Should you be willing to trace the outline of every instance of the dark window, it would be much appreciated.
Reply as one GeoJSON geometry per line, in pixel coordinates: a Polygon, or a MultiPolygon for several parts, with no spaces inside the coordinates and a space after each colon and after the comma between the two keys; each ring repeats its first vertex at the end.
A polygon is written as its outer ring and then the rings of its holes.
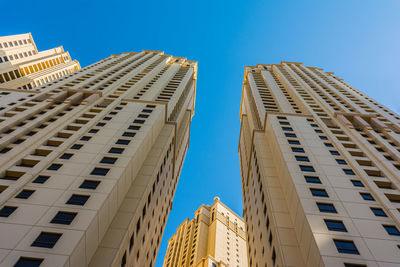
{"type": "Polygon", "coordinates": [[[52,164],[46,169],[49,170],[57,170],[62,167],[62,164],[52,164]]]}
{"type": "Polygon", "coordinates": [[[51,221],[51,223],[58,224],[70,225],[72,221],[73,221],[77,214],[78,213],[70,212],[59,211],[51,221]]]}
{"type": "Polygon", "coordinates": [[[14,267],[38,267],[40,266],[44,259],[36,258],[20,257],[18,261],[14,264],[14,267]]]}
{"type": "Polygon", "coordinates": [[[295,152],[304,153],[305,152],[303,148],[293,147],[291,147],[292,151],[295,152]]]}
{"type": "Polygon", "coordinates": [[[361,181],[357,180],[351,180],[351,181],[353,185],[353,186],[360,187],[364,187],[363,183],[361,181]]]}
{"type": "Polygon", "coordinates": [[[333,155],[340,155],[338,151],[331,151],[329,152],[333,155]]]}
{"type": "Polygon", "coordinates": [[[317,133],[323,133],[323,131],[318,129],[313,130],[317,133]]]}
{"type": "Polygon", "coordinates": [[[316,124],[311,124],[312,127],[318,127],[318,125],[316,124]]]}
{"type": "Polygon", "coordinates": [[[78,150],[84,145],[80,144],[75,144],[70,148],[73,149],[78,150]]]}
{"type": "Polygon", "coordinates": [[[108,113],[111,115],[117,115],[118,112],[113,112],[115,111],[108,113]]]}
{"type": "Polygon", "coordinates": [[[319,209],[320,212],[333,213],[337,213],[337,212],[333,204],[327,203],[317,203],[317,205],[319,209]]]}
{"type": "Polygon", "coordinates": [[[367,267],[367,265],[361,264],[348,263],[344,263],[344,266],[347,267],[367,267]]]}
{"type": "Polygon", "coordinates": [[[375,201],[374,200],[373,196],[369,193],[360,193],[361,197],[365,200],[371,201],[375,201]]]}
{"type": "Polygon", "coordinates": [[[89,189],[93,189],[93,190],[97,188],[100,183],[100,181],[86,180],[84,180],[80,186],[79,188],[89,189]]]}
{"type": "Polygon", "coordinates": [[[290,125],[290,123],[285,121],[280,121],[279,123],[282,125],[290,125]]]}
{"type": "Polygon", "coordinates": [[[103,157],[101,161],[99,162],[101,163],[110,164],[114,164],[117,160],[117,158],[109,157],[103,157]]]}
{"type": "Polygon", "coordinates": [[[100,126],[101,127],[105,125],[105,123],[97,123],[96,126],[100,126]]]}
{"type": "Polygon", "coordinates": [[[137,123],[142,124],[146,121],[142,120],[134,120],[133,123],[137,123]]]}
{"type": "Polygon", "coordinates": [[[89,196],[85,195],[79,195],[73,194],[70,198],[66,203],[67,204],[75,205],[79,205],[83,206],[87,201],[89,198],[89,196]]]}
{"type": "Polygon", "coordinates": [[[87,141],[91,139],[91,137],[89,136],[84,136],[80,138],[80,140],[85,141],[87,141]]]}
{"type": "Polygon", "coordinates": [[[137,133],[131,132],[124,132],[122,136],[130,137],[134,137],[136,134],[137,133]]]}
{"type": "Polygon", "coordinates": [[[332,147],[334,146],[330,143],[325,143],[323,144],[327,147],[332,147]]]}
{"type": "Polygon", "coordinates": [[[65,153],[59,157],[61,158],[59,159],[69,159],[74,155],[70,153],[65,153]]]}
{"type": "Polygon", "coordinates": [[[112,117],[105,117],[102,119],[108,121],[112,119],[112,117]]]}
{"type": "Polygon", "coordinates": [[[112,147],[108,152],[110,153],[121,154],[123,153],[124,149],[122,148],[118,148],[112,147]]]}
{"type": "Polygon", "coordinates": [[[308,157],[304,156],[295,156],[296,160],[299,161],[309,162],[310,161],[308,157]]]}
{"type": "Polygon", "coordinates": [[[287,137],[291,137],[296,138],[297,137],[296,134],[292,133],[285,133],[286,138],[287,137]]]}
{"type": "Polygon", "coordinates": [[[300,169],[303,171],[308,172],[315,172],[315,170],[312,166],[308,166],[300,165],[300,169]]]}
{"type": "Polygon", "coordinates": [[[150,116],[146,114],[139,114],[138,117],[141,118],[147,118],[150,116]]]}
{"type": "Polygon", "coordinates": [[[100,168],[94,168],[91,173],[91,175],[95,175],[104,176],[108,174],[106,173],[108,173],[110,169],[100,168]]]}
{"type": "Polygon", "coordinates": [[[336,220],[332,220],[324,219],[325,223],[328,229],[328,230],[332,231],[336,231],[347,232],[347,230],[345,226],[342,221],[336,220]]]}
{"type": "Polygon", "coordinates": [[[336,159],[336,160],[338,164],[347,165],[346,161],[341,159],[336,159]]]}
{"type": "Polygon", "coordinates": [[[151,113],[153,111],[149,109],[143,109],[142,112],[149,113],[151,113]]]}
{"type": "Polygon", "coordinates": [[[42,184],[46,182],[50,177],[48,176],[39,175],[33,182],[33,183],[37,183],[42,184]]]}
{"type": "Polygon", "coordinates": [[[389,235],[400,236],[400,233],[396,226],[392,225],[383,225],[383,226],[389,235]]]}
{"type": "Polygon", "coordinates": [[[300,145],[300,142],[297,140],[288,140],[289,145],[290,144],[293,144],[300,145]]]}
{"type": "Polygon", "coordinates": [[[387,217],[386,213],[382,210],[384,209],[378,208],[370,207],[372,208],[370,208],[372,212],[373,212],[375,216],[382,217],[387,217]]]}
{"type": "Polygon", "coordinates": [[[343,169],[344,173],[348,175],[355,175],[354,171],[350,169],[343,169]]]}
{"type": "Polygon", "coordinates": [[[17,208],[17,207],[8,206],[4,206],[4,207],[0,209],[0,217],[7,217],[11,215],[17,208]]]}
{"type": "Polygon", "coordinates": [[[140,130],[141,126],[132,125],[128,127],[128,129],[135,130],[140,130]]]}
{"type": "Polygon", "coordinates": [[[320,136],[318,137],[322,140],[327,140],[329,139],[325,136],[320,136]]]}
{"type": "Polygon", "coordinates": [[[313,196],[322,197],[329,197],[327,192],[323,189],[315,189],[311,188],[310,190],[313,196]]]}
{"type": "Polygon", "coordinates": [[[334,239],[334,242],[339,253],[354,254],[359,254],[359,253],[353,241],[347,240],[338,240],[334,239]]]}
{"type": "Polygon", "coordinates": [[[34,192],[34,190],[25,190],[25,189],[21,191],[15,198],[24,199],[28,199],[34,192]]]}
{"type": "Polygon", "coordinates": [[[319,178],[314,176],[304,176],[305,179],[307,183],[314,183],[321,184],[321,182],[319,178]]]}
{"type": "Polygon", "coordinates": [[[287,131],[292,131],[294,130],[290,127],[282,127],[282,130],[287,131]]]}
{"type": "Polygon", "coordinates": [[[53,248],[56,243],[62,235],[61,233],[57,233],[41,232],[39,236],[36,239],[31,245],[31,246],[49,248],[53,248]]]}
{"type": "Polygon", "coordinates": [[[116,143],[116,144],[127,145],[130,143],[130,140],[118,139],[116,143]]]}
{"type": "Polygon", "coordinates": [[[100,130],[96,129],[93,129],[89,130],[89,133],[96,133],[100,130]]]}

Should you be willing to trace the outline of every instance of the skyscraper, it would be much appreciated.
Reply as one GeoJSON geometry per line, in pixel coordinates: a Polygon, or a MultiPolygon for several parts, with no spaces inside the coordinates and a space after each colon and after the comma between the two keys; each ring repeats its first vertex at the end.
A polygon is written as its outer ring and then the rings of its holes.
{"type": "Polygon", "coordinates": [[[194,113],[197,63],[182,58],[165,55],[161,52],[145,51],[138,53],[127,53],[111,56],[74,73],[43,85],[38,91],[28,91],[13,89],[0,89],[1,116],[0,175],[0,266],[8,266],[27,264],[45,266],[153,266],[161,240],[189,143],[190,124],[194,113]]]}
{"type": "Polygon", "coordinates": [[[17,89],[30,89],[44,84],[50,81],[54,80],[80,69],[80,65],[78,61],[72,60],[68,52],[64,51],[62,46],[39,52],[30,33],[22,34],[0,37],[0,87],[17,89]]]}
{"type": "Polygon", "coordinates": [[[306,67],[300,63],[284,62],[278,64],[248,66],[245,70],[240,116],[241,128],[239,147],[242,187],[244,203],[244,215],[247,225],[250,266],[399,266],[400,259],[400,117],[396,114],[346,83],[332,73],[313,67],[306,67]]]}
{"type": "Polygon", "coordinates": [[[195,216],[192,220],[187,219],[178,227],[177,231],[169,240],[163,267],[173,267],[177,266],[188,267],[248,267],[245,224],[243,219],[232,211],[216,197],[214,202],[211,206],[203,205],[195,212],[195,216]]]}

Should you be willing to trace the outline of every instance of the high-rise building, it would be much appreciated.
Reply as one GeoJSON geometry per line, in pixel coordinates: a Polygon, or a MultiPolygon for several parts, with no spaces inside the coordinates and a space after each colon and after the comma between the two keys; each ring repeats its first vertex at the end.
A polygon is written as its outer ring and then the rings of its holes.
{"type": "Polygon", "coordinates": [[[218,197],[214,197],[214,202],[211,206],[203,205],[195,212],[195,216],[192,220],[187,219],[177,228],[177,232],[169,239],[167,251],[164,260],[163,267],[174,267],[178,266],[187,267],[248,267],[246,239],[245,224],[243,219],[222,203],[218,197]]]}
{"type": "Polygon", "coordinates": [[[182,58],[165,55],[161,52],[145,51],[138,53],[126,53],[109,57],[73,73],[44,85],[37,91],[28,91],[13,89],[0,89],[0,238],[0,266],[6,266],[88,266],[153,266],[161,240],[189,143],[190,124],[194,113],[197,63],[182,58]]]}
{"type": "Polygon", "coordinates": [[[39,52],[30,33],[22,34],[0,37],[0,87],[4,88],[23,89],[31,89],[57,79],[68,74],[80,69],[80,65],[78,61],[72,60],[68,52],[64,51],[62,46],[39,52]]]}
{"type": "Polygon", "coordinates": [[[239,147],[242,187],[244,203],[244,217],[247,225],[249,266],[400,266],[400,116],[349,85],[332,73],[313,67],[306,67],[300,63],[283,62],[279,64],[248,66],[245,70],[240,116],[241,128],[239,147]]]}

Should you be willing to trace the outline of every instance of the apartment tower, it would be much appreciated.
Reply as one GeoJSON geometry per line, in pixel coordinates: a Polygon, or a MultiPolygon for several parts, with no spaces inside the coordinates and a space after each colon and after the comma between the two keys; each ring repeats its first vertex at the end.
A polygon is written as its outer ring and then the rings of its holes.
{"type": "Polygon", "coordinates": [[[239,149],[245,222],[247,226],[249,265],[258,267],[275,266],[400,266],[400,117],[396,114],[346,83],[332,73],[313,67],[306,67],[300,63],[283,62],[279,64],[248,66],[245,70],[240,116],[241,122],[239,149]]]}
{"type": "Polygon", "coordinates": [[[245,225],[244,220],[222,203],[218,197],[214,197],[214,202],[211,206],[203,205],[195,212],[195,216],[192,220],[187,219],[178,227],[177,231],[169,240],[163,267],[174,267],[178,266],[187,267],[248,267],[245,225]]]}
{"type": "Polygon", "coordinates": [[[159,247],[189,143],[190,124],[194,112],[197,63],[183,58],[170,56],[154,51],[145,51],[138,53],[125,53],[108,57],[83,69],[48,83],[35,90],[0,89],[0,164],[0,266],[94,266],[153,266],[159,247]]]}
{"type": "Polygon", "coordinates": [[[0,87],[4,88],[21,89],[29,90],[33,88],[44,84],[80,69],[80,65],[78,61],[72,60],[68,52],[64,51],[62,46],[43,51],[38,50],[32,37],[31,33],[22,34],[0,37],[0,87]]]}

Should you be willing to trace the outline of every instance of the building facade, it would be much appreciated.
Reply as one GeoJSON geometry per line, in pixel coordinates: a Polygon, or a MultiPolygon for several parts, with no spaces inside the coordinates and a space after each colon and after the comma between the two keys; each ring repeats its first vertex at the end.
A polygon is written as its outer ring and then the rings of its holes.
{"type": "Polygon", "coordinates": [[[249,66],[245,69],[240,116],[241,124],[239,148],[244,210],[248,236],[249,265],[258,267],[277,266],[400,266],[400,116],[396,114],[346,83],[332,73],[313,67],[306,67],[300,63],[283,62],[279,64],[249,66]]]}
{"type": "Polygon", "coordinates": [[[163,267],[173,267],[177,266],[188,267],[248,267],[246,239],[245,224],[243,219],[232,211],[226,206],[216,197],[214,202],[211,206],[203,205],[195,212],[195,216],[192,220],[187,219],[178,227],[177,231],[169,240],[163,267]]]}
{"type": "Polygon", "coordinates": [[[39,52],[30,33],[22,34],[0,37],[0,87],[4,88],[21,89],[29,90],[33,88],[57,79],[75,71],[80,69],[80,65],[78,61],[72,60],[68,52],[64,51],[62,46],[39,52]]]}
{"type": "Polygon", "coordinates": [[[191,118],[194,114],[197,63],[183,58],[169,56],[157,51],[144,51],[139,53],[127,53],[111,56],[87,67],[41,86],[39,90],[0,89],[0,164],[0,266],[63,266],[153,266],[159,247],[189,143],[191,118]]]}

